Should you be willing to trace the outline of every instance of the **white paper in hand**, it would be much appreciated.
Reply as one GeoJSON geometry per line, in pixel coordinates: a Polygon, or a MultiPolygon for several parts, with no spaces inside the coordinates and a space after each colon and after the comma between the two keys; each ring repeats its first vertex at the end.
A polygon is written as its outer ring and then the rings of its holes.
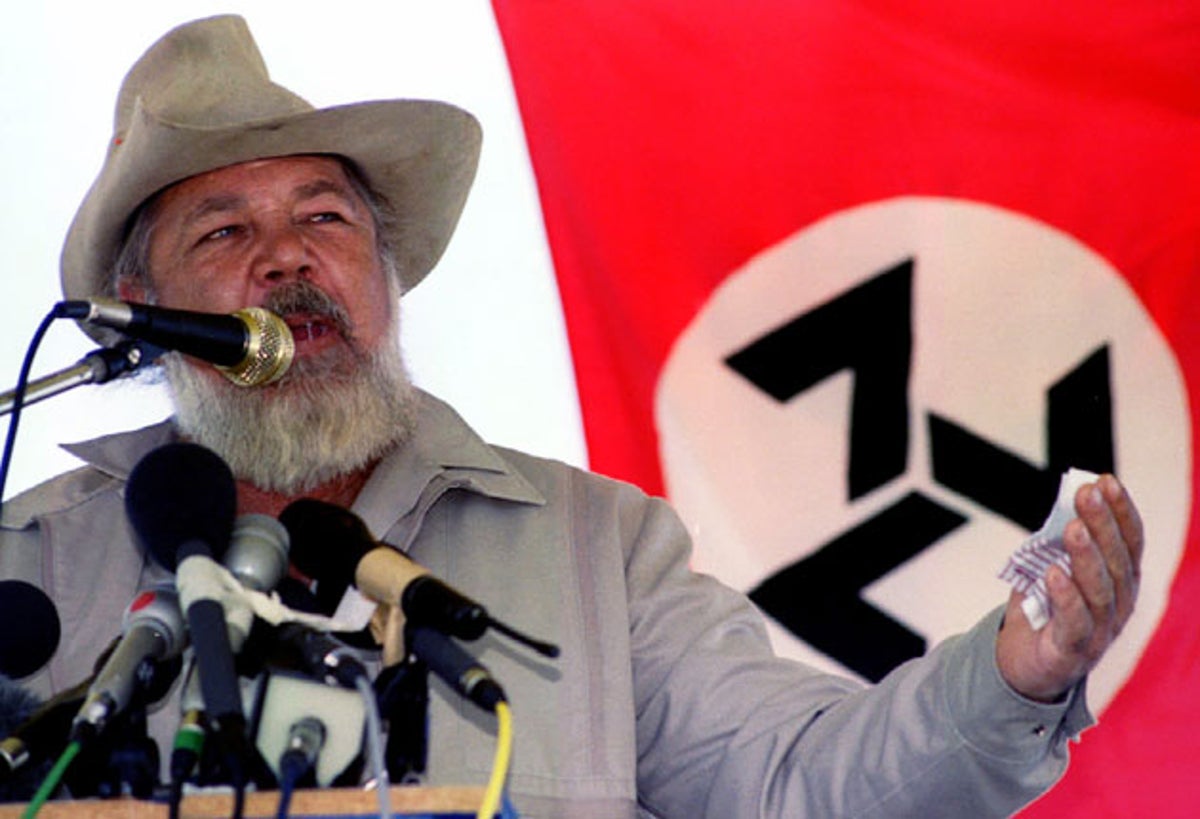
{"type": "Polygon", "coordinates": [[[1022,608],[1032,627],[1038,631],[1049,621],[1050,611],[1045,575],[1051,565],[1057,564],[1070,575],[1070,559],[1063,543],[1063,533],[1068,522],[1075,517],[1074,500],[1077,490],[1086,483],[1095,481],[1098,476],[1086,470],[1071,468],[1062,476],[1056,501],[1045,523],[1016,550],[999,574],[1000,578],[1011,584],[1017,591],[1025,595],[1022,601],[1022,608]]]}

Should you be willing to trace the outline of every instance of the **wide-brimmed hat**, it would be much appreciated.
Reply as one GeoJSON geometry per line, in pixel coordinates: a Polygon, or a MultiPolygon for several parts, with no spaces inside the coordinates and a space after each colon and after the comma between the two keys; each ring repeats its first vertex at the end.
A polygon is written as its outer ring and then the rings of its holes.
{"type": "Polygon", "coordinates": [[[130,217],[147,198],[174,183],[208,171],[251,160],[301,154],[335,154],[353,161],[372,188],[389,200],[397,216],[388,236],[395,256],[402,292],[412,288],[431,270],[443,252],[457,222],[476,171],[481,139],[479,124],[471,114],[441,101],[399,100],[365,102],[317,110],[305,100],[273,82],[244,19],[229,15],[190,22],[174,29],[149,48],[125,77],[118,97],[112,137],[101,172],[84,199],[68,231],[61,259],[62,288],[68,300],[101,295],[130,217]]]}

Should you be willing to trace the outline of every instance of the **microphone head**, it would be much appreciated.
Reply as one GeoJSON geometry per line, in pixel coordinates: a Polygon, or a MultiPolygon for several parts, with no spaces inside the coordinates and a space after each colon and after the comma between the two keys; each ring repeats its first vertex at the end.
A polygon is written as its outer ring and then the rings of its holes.
{"type": "Polygon", "coordinates": [[[5,675],[0,674],[0,737],[8,738],[28,719],[32,716],[41,705],[41,701],[29,691],[9,678],[5,675]]]}
{"type": "Polygon", "coordinates": [[[241,386],[259,386],[271,383],[282,377],[290,367],[295,353],[294,337],[284,320],[274,313],[259,307],[246,307],[232,314],[244,323],[247,333],[244,358],[235,365],[217,367],[229,380],[241,386]]]}
{"type": "Polygon", "coordinates": [[[138,593],[128,606],[123,616],[122,629],[123,635],[136,626],[146,626],[151,628],[162,637],[164,645],[164,657],[174,656],[182,652],[188,642],[186,626],[177,591],[172,586],[160,585],[138,593]]]}
{"type": "Polygon", "coordinates": [[[235,522],[229,548],[223,560],[224,566],[246,587],[262,592],[267,592],[275,588],[286,573],[290,547],[288,531],[277,519],[265,514],[246,514],[238,517],[235,522]]]}
{"type": "MultiPolygon", "coordinates": [[[[47,759],[36,759],[34,751],[20,734],[28,733],[29,721],[33,719],[43,705],[34,695],[18,684],[0,674],[0,738],[0,797],[0,803],[23,802],[31,799],[52,765],[47,759]]],[[[67,733],[63,726],[62,735],[67,733]]]]}
{"type": "Polygon", "coordinates": [[[125,501],[126,513],[133,529],[143,546],[159,564],[170,571],[175,571],[181,547],[204,547],[214,559],[220,559],[230,541],[236,508],[236,488],[232,472],[223,460],[209,449],[193,443],[179,442],[162,446],[143,457],[131,472],[126,488],[125,501]]]}
{"type": "Polygon", "coordinates": [[[357,566],[362,557],[378,545],[363,521],[355,514],[339,506],[312,498],[303,498],[293,502],[279,514],[279,520],[287,530],[291,543],[291,561],[299,571],[316,582],[315,594],[319,605],[333,612],[347,588],[353,585],[357,566]]]}
{"type": "Polygon", "coordinates": [[[0,674],[16,679],[31,675],[47,663],[56,651],[61,637],[61,622],[54,604],[42,590],[25,581],[10,579],[0,581],[0,622],[6,625],[0,631],[0,674]]]}
{"type": "Polygon", "coordinates": [[[141,681],[144,688],[139,693],[142,702],[149,704],[156,703],[166,696],[182,668],[182,653],[188,642],[188,634],[177,591],[170,585],[159,585],[140,591],[130,603],[123,616],[122,633],[126,634],[136,626],[150,627],[163,638],[163,653],[151,667],[146,678],[141,681]]]}

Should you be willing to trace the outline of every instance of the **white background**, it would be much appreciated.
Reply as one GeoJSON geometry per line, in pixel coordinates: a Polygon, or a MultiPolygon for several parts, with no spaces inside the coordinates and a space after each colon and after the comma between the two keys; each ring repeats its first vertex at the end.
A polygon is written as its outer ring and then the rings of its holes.
{"type": "MultiPolygon", "coordinates": [[[[503,51],[489,4],[483,0],[443,2],[342,2],[320,6],[277,1],[246,3],[239,9],[212,2],[153,2],[134,0],[113,4],[55,0],[8,8],[0,38],[0,177],[3,181],[0,228],[0,272],[5,282],[0,309],[0,392],[14,387],[24,352],[44,314],[60,299],[58,261],[63,236],[77,206],[98,171],[111,130],[113,104],[124,73],[150,44],[172,27],[191,19],[234,10],[246,18],[274,79],[319,107],[378,98],[435,98],[461,105],[483,122],[484,142],[479,174],[454,240],[436,270],[404,302],[402,339],[416,383],[447,399],[489,440],[583,465],[586,461],[576,397],[559,306],[534,185],[503,51]]],[[[160,388],[119,383],[79,388],[27,408],[21,421],[6,497],[76,463],[55,444],[137,426],[164,417],[170,410],[160,388]]],[[[94,346],[71,322],[53,324],[33,364],[34,378],[71,365],[94,346]]]]}

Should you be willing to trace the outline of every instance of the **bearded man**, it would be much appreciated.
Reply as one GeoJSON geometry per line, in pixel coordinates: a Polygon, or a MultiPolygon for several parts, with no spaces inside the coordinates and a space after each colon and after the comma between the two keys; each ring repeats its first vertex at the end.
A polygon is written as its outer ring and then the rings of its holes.
{"type": "MultiPolygon", "coordinates": [[[[1074,572],[1049,571],[1052,620],[1036,632],[1023,616],[1017,594],[978,625],[868,688],[773,656],[759,616],[743,596],[689,570],[688,534],[670,507],[632,487],[481,441],[448,406],[410,385],[397,349],[398,299],[432,268],[449,238],[473,176],[480,135],[471,115],[443,103],[390,101],[318,110],[270,81],[249,32],[238,17],[191,22],[167,34],[138,61],[124,82],[108,159],[68,233],[63,258],[63,290],[70,300],[106,295],[182,309],[221,312],[262,305],[283,317],[296,339],[296,362],[281,381],[255,390],[234,385],[204,363],[174,355],[166,364],[177,413],[169,422],[72,448],[87,465],[16,498],[5,509],[0,571],[44,588],[59,607],[65,638],[48,666],[26,682],[43,695],[85,678],[98,649],[118,631],[122,609],[138,589],[164,574],[129,535],[121,497],[126,477],[142,456],[170,440],[187,439],[206,445],[229,463],[237,480],[238,511],[276,514],[298,496],[315,496],[355,510],[379,540],[406,553],[507,620],[535,628],[566,650],[554,663],[512,651],[487,636],[472,646],[509,692],[517,720],[509,789],[520,814],[533,817],[940,816],[1008,815],[1049,787],[1065,769],[1068,740],[1090,724],[1083,683],[1133,610],[1143,538],[1136,509],[1116,478],[1106,476],[1081,488],[1065,539],[1074,572]]],[[[496,727],[435,680],[430,693],[428,782],[458,784],[481,781],[490,767],[496,727]]],[[[178,706],[168,704],[150,720],[160,743],[178,723],[178,706]]]]}
{"type": "Polygon", "coordinates": [[[240,511],[278,514],[294,496],[315,495],[349,507],[375,461],[410,435],[417,396],[406,374],[397,344],[399,281],[381,226],[388,224],[383,205],[347,161],[325,156],[299,156],[243,163],[184,180],[141,205],[116,265],[113,289],[122,299],[205,311],[233,310],[256,303],[287,320],[296,348],[295,360],[281,380],[262,390],[248,390],[221,376],[217,370],[171,355],[164,362],[181,432],[222,455],[244,484],[240,511]]]}

